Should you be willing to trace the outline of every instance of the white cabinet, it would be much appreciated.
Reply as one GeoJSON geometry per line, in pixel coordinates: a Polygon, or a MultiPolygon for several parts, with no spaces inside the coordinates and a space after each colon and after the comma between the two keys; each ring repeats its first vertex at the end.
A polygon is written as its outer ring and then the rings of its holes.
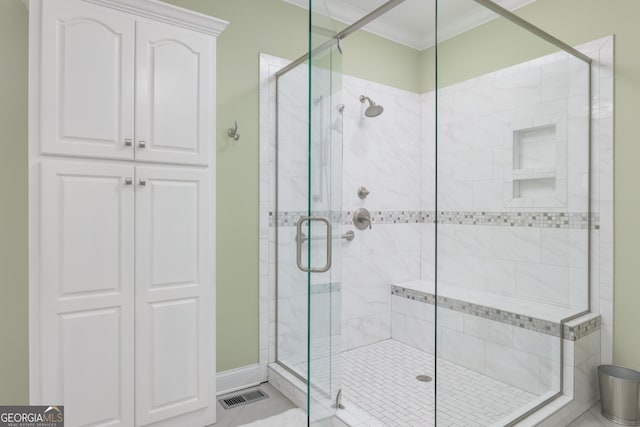
{"type": "Polygon", "coordinates": [[[135,309],[136,355],[136,420],[142,425],[206,408],[210,403],[209,388],[211,361],[207,355],[211,354],[213,331],[207,329],[212,311],[206,307],[213,301],[210,294],[208,238],[209,234],[208,177],[206,171],[177,168],[172,169],[151,166],[136,168],[136,305],[135,309]]]}
{"type": "Polygon", "coordinates": [[[109,426],[199,427],[215,423],[215,138],[215,39],[227,23],[152,0],[30,0],[30,79],[29,194],[30,392],[31,404],[65,404],[66,426],[109,426]]]}
{"type": "Polygon", "coordinates": [[[89,162],[76,162],[48,160],[41,163],[40,247],[41,251],[39,294],[40,319],[39,328],[42,368],[40,372],[42,402],[65,403],[67,425],[95,425],[108,420],[118,426],[133,426],[134,283],[134,185],[125,186],[124,177],[133,177],[134,166],[89,162]]]}
{"type": "Polygon", "coordinates": [[[134,136],[134,76],[135,22],[133,16],[79,1],[56,0],[39,3],[31,2],[31,13],[38,7],[42,8],[40,94],[39,112],[41,123],[39,131],[40,148],[43,153],[121,159],[133,159],[133,148],[124,144],[126,140],[131,141],[134,136]]]}
{"type": "Polygon", "coordinates": [[[207,164],[209,156],[209,142],[213,136],[210,107],[212,92],[210,79],[212,58],[211,39],[199,34],[175,28],[162,23],[150,22],[136,22],[136,121],[135,125],[136,143],[136,160],[190,164],[207,164]]]}
{"type": "Polygon", "coordinates": [[[93,425],[108,421],[114,425],[134,426],[133,401],[136,408],[135,425],[147,425],[170,418],[175,422],[181,416],[193,417],[196,410],[208,412],[212,399],[209,388],[212,369],[212,346],[214,333],[211,329],[212,303],[209,255],[209,173],[205,170],[174,167],[119,165],[108,162],[43,159],[41,163],[41,186],[40,231],[42,251],[40,293],[42,344],[47,351],[42,363],[42,402],[65,402],[68,425],[93,425]]]}
{"type": "Polygon", "coordinates": [[[78,0],[56,0],[42,2],[42,55],[41,152],[53,154],[184,164],[207,165],[209,161],[209,146],[215,130],[211,126],[215,39],[207,35],[161,22],[150,21],[78,0]]]}

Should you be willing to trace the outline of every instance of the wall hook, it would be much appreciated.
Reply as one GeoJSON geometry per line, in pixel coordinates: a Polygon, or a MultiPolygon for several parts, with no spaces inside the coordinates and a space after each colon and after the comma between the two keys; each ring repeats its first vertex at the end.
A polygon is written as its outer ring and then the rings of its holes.
{"type": "Polygon", "coordinates": [[[236,141],[238,141],[240,138],[240,134],[236,131],[238,130],[238,126],[237,121],[234,121],[234,128],[229,128],[227,132],[228,136],[232,138],[236,141]]]}

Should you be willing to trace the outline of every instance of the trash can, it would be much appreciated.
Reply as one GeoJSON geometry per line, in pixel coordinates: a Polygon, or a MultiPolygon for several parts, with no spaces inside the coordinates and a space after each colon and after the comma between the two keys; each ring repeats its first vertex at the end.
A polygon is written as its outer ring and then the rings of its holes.
{"type": "Polygon", "coordinates": [[[629,426],[640,426],[640,372],[627,368],[611,365],[600,365],[598,368],[598,375],[601,399],[602,415],[616,423],[629,426]]]}

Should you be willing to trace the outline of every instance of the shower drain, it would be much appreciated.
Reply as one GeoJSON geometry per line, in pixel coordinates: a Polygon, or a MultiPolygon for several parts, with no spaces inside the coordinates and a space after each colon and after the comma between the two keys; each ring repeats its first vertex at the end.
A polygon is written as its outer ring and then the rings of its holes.
{"type": "Polygon", "coordinates": [[[416,378],[418,381],[425,382],[431,382],[433,378],[427,375],[420,375],[416,376],[416,378]]]}

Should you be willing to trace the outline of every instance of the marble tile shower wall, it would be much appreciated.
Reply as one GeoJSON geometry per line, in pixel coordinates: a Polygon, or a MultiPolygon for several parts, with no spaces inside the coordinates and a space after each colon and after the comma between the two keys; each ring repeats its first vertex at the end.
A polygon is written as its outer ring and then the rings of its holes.
{"type": "MultiPolygon", "coordinates": [[[[343,136],[342,211],[351,214],[357,207],[364,207],[371,211],[407,211],[416,212],[420,210],[420,95],[344,75],[342,100],[345,106],[342,118],[343,136]],[[359,101],[360,95],[368,96],[384,108],[384,114],[375,118],[364,117],[365,106],[359,101]],[[371,194],[363,201],[356,195],[360,186],[366,186],[371,194]]],[[[342,295],[342,348],[346,350],[390,338],[391,334],[390,314],[391,302],[390,284],[420,278],[420,224],[374,224],[372,228],[360,231],[348,222],[341,225],[342,230],[334,230],[334,235],[352,230],[356,233],[354,241],[334,240],[334,260],[337,250],[342,252],[341,265],[335,264],[330,273],[312,275],[312,288],[318,288],[316,307],[322,307],[322,289],[328,290],[327,283],[339,284],[342,295]]],[[[305,140],[306,99],[300,96],[300,84],[306,84],[303,69],[280,81],[280,121],[293,129],[285,135],[279,134],[279,177],[278,212],[306,212],[307,175],[306,145],[298,142],[305,140]]],[[[305,360],[306,325],[299,321],[306,318],[306,277],[295,265],[295,220],[280,224],[278,228],[278,297],[282,308],[278,312],[279,359],[293,366],[305,360]]],[[[323,253],[324,242],[312,242],[312,253],[323,253]]],[[[318,158],[312,153],[312,175],[318,169],[313,163],[318,158]]],[[[321,323],[322,319],[312,320],[315,325],[321,323]]],[[[320,206],[320,202],[314,202],[314,207],[320,206]]]]}
{"type": "MultiPolygon", "coordinates": [[[[343,82],[344,121],[343,134],[343,211],[351,213],[361,206],[372,212],[403,211],[418,212],[421,208],[420,158],[421,154],[420,125],[420,95],[349,76],[345,76],[343,82]],[[385,109],[381,116],[373,118],[364,117],[365,105],[359,102],[360,95],[368,96],[385,109]],[[364,201],[357,196],[357,191],[362,185],[371,192],[364,201]]],[[[390,312],[391,308],[390,284],[419,278],[421,253],[420,231],[421,223],[377,223],[370,229],[359,231],[351,224],[342,225],[343,230],[355,230],[355,240],[349,242],[343,241],[342,313],[344,350],[391,338],[390,312]]]]}
{"type": "MultiPolygon", "coordinates": [[[[438,211],[457,211],[474,218],[488,212],[556,213],[587,213],[589,200],[588,181],[589,152],[588,65],[563,53],[557,53],[444,88],[439,92],[438,127],[438,211]],[[542,180],[532,179],[519,185],[532,184],[534,193],[517,196],[516,172],[528,178],[552,177],[554,190],[537,187],[542,180]],[[539,148],[519,148],[516,137],[520,131],[534,131],[547,128],[551,133],[547,138],[537,136],[534,142],[539,148]]],[[[588,229],[569,224],[565,227],[516,227],[463,225],[448,221],[438,226],[438,278],[440,285],[466,286],[534,301],[583,309],[587,307],[588,229]]],[[[434,130],[435,104],[433,93],[422,94],[422,210],[432,209],[434,197],[435,134],[434,130]]],[[[422,279],[434,280],[434,224],[422,224],[422,279]]]]}

